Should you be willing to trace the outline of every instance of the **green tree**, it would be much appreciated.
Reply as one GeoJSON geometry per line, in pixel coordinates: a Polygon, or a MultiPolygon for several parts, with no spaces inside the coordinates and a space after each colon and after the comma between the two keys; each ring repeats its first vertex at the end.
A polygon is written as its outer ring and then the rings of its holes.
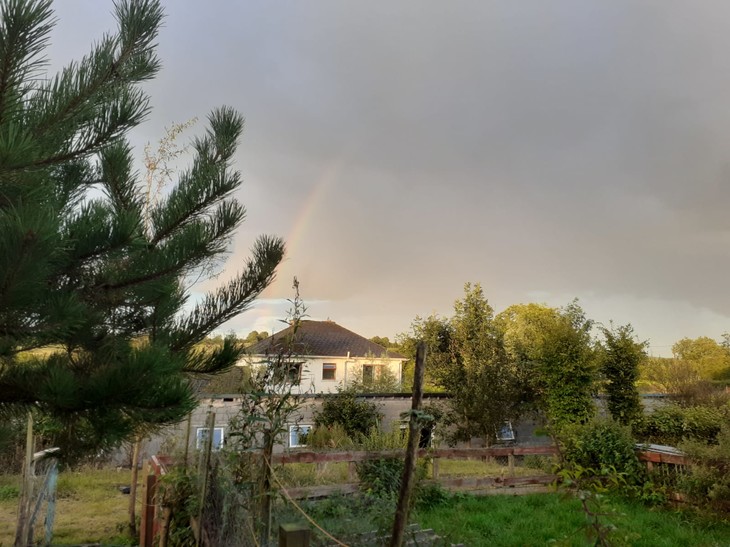
{"type": "Polygon", "coordinates": [[[408,388],[412,383],[417,345],[422,339],[426,344],[428,358],[426,364],[425,379],[425,389],[432,391],[440,391],[444,389],[440,379],[448,369],[451,356],[450,350],[453,333],[453,328],[448,318],[432,315],[426,318],[416,317],[412,323],[410,332],[397,335],[397,350],[410,359],[404,365],[403,370],[404,386],[408,388]]]}
{"type": "Polygon", "coordinates": [[[242,117],[228,106],[210,113],[207,132],[192,142],[193,164],[180,174],[177,184],[145,214],[145,185],[134,173],[131,147],[124,135],[144,120],[150,105],[140,86],[159,70],[154,44],[163,14],[156,0],[128,0],[116,4],[117,32],[105,35],[81,61],[71,63],[53,78],[39,78],[53,22],[50,0],[5,0],[0,7],[0,412],[11,415],[33,409],[68,447],[91,449],[121,441],[144,425],[154,426],[179,421],[196,403],[189,375],[222,371],[238,360],[244,350],[230,338],[212,352],[195,350],[210,332],[245,309],[272,280],[285,248],[280,238],[260,237],[237,277],[202,298],[195,306],[186,306],[193,281],[219,263],[246,210],[232,195],[240,186],[241,176],[231,166],[243,125],[242,117]],[[51,350],[41,353],[29,351],[42,346],[51,350]]]}
{"type": "Polygon", "coordinates": [[[632,326],[627,324],[623,326],[600,327],[604,340],[599,349],[599,359],[600,369],[605,381],[605,387],[608,399],[607,403],[610,414],[618,422],[627,426],[643,414],[637,386],[641,366],[647,357],[646,352],[647,342],[637,342],[632,326]]]}
{"type": "Polygon", "coordinates": [[[244,340],[244,346],[248,347],[253,345],[260,341],[265,339],[269,337],[268,332],[264,331],[259,332],[253,329],[247,336],[244,340]]]}
{"type": "Polygon", "coordinates": [[[695,339],[684,338],[675,343],[672,348],[675,359],[687,363],[702,380],[715,380],[730,377],[730,351],[726,344],[721,344],[711,338],[703,336],[695,339]]]}
{"type": "Polygon", "coordinates": [[[388,349],[391,347],[391,343],[388,337],[374,336],[369,339],[369,340],[374,343],[379,345],[386,349],[388,349]]]}
{"type": "Polygon", "coordinates": [[[495,318],[495,323],[504,336],[506,350],[516,365],[517,372],[522,380],[524,399],[532,400],[545,414],[550,424],[559,430],[565,425],[572,423],[584,423],[596,413],[593,401],[597,370],[591,335],[592,323],[575,301],[565,307],[558,309],[536,304],[518,305],[509,307],[495,318]]]}
{"type": "Polygon", "coordinates": [[[493,442],[505,421],[516,418],[519,411],[519,388],[514,368],[504,348],[503,336],[494,324],[492,308],[485,297],[480,284],[466,283],[464,299],[455,302],[454,315],[450,322],[451,337],[449,347],[450,359],[438,373],[438,381],[451,395],[447,420],[454,426],[454,440],[468,440],[475,436],[482,437],[488,445],[493,442]]]}

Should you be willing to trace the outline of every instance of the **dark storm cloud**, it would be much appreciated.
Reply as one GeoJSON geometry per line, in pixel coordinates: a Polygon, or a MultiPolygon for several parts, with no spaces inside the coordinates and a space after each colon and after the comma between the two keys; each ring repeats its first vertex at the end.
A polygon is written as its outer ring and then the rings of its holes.
{"type": "MultiPolygon", "coordinates": [[[[722,289],[730,263],[730,217],[726,214],[730,160],[730,8],[725,2],[620,1],[498,2],[220,2],[170,1],[159,47],[165,69],[149,87],[155,109],[150,124],[135,136],[140,142],[156,139],[165,124],[203,114],[217,104],[233,104],[248,117],[239,164],[248,182],[242,197],[249,209],[249,222],[241,233],[234,258],[243,254],[257,232],[277,232],[295,241],[271,298],[287,296],[290,276],[299,273],[306,296],[331,302],[319,315],[350,316],[357,330],[391,332],[404,329],[415,313],[446,312],[466,280],[483,281],[488,296],[505,306],[535,291],[558,295],[589,295],[597,301],[674,302],[723,317],[730,315],[730,296],[722,289]],[[304,206],[330,165],[339,162],[338,175],[295,233],[304,206]]],[[[53,54],[70,50],[108,18],[105,2],[56,2],[62,24],[53,54]]],[[[651,335],[672,327],[658,316],[651,335]]]]}

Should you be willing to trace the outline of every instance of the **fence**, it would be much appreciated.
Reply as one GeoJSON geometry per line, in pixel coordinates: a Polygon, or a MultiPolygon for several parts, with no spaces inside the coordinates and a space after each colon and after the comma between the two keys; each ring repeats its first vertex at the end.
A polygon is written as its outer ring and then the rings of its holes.
{"type": "MultiPolygon", "coordinates": [[[[487,493],[491,490],[505,488],[537,488],[546,486],[555,480],[555,476],[544,472],[525,473],[521,464],[525,456],[540,456],[552,458],[558,453],[553,446],[536,446],[532,447],[502,447],[467,449],[453,449],[419,450],[418,458],[431,458],[431,482],[437,483],[449,490],[469,490],[487,493]],[[492,461],[500,465],[488,476],[450,477],[442,473],[442,462],[446,461],[461,460],[492,461]],[[523,469],[521,473],[515,473],[518,468],[523,469]]],[[[348,483],[320,486],[311,486],[287,488],[287,493],[294,498],[307,498],[322,497],[338,493],[352,493],[358,490],[356,467],[359,462],[403,457],[403,450],[387,450],[383,451],[351,451],[329,452],[299,451],[274,455],[272,462],[279,465],[296,464],[314,464],[320,467],[329,463],[344,462],[348,464],[348,483]]]]}
{"type": "MultiPolygon", "coordinates": [[[[553,458],[559,453],[554,446],[540,446],[520,447],[507,447],[419,450],[418,457],[430,459],[430,482],[453,491],[469,491],[480,494],[519,493],[542,491],[556,480],[556,476],[525,465],[527,457],[553,458]],[[447,462],[469,461],[493,462],[489,474],[453,477],[445,468],[447,462]]],[[[347,463],[345,481],[335,484],[308,486],[284,486],[287,496],[297,499],[326,497],[335,494],[355,493],[360,489],[357,476],[357,464],[366,461],[403,457],[403,450],[318,452],[305,450],[299,450],[272,455],[272,463],[281,470],[292,464],[311,464],[321,469],[331,463],[347,463]]],[[[167,457],[153,457],[148,464],[148,472],[144,484],[144,498],[145,507],[142,513],[141,538],[140,546],[152,546],[154,538],[158,535],[161,512],[154,496],[158,478],[166,473],[166,467],[173,463],[167,457]]],[[[679,452],[670,453],[661,450],[637,449],[637,456],[651,469],[659,465],[676,472],[689,464],[688,459],[679,452]]],[[[206,537],[202,537],[202,545],[213,545],[206,537]]],[[[200,534],[205,526],[200,526],[200,534]]]]}

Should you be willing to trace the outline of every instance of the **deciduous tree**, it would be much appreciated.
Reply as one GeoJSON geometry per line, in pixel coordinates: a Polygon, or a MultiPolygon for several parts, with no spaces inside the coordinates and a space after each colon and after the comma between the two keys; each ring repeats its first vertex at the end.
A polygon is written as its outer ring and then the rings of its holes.
{"type": "Polygon", "coordinates": [[[531,398],[545,414],[551,424],[558,429],[569,423],[584,422],[593,416],[595,409],[592,398],[595,388],[597,370],[591,335],[592,321],[587,318],[576,301],[561,309],[534,304],[510,306],[496,318],[496,323],[504,334],[506,349],[514,361],[527,389],[526,397],[531,398]]]}
{"type": "Polygon", "coordinates": [[[628,425],[642,415],[642,411],[637,384],[640,372],[640,367],[647,357],[646,350],[647,342],[639,342],[636,338],[631,325],[616,326],[612,325],[608,327],[601,327],[600,330],[604,338],[603,342],[599,347],[599,358],[600,370],[605,381],[605,388],[607,396],[607,406],[612,417],[621,424],[628,425]]]}

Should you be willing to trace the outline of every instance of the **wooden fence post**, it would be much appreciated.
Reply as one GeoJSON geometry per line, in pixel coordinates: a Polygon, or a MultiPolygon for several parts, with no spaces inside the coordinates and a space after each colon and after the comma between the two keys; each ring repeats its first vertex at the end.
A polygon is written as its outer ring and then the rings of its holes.
{"type": "Polygon", "coordinates": [[[279,530],[279,547],[309,547],[310,543],[311,531],[307,526],[299,524],[281,524],[279,530]]]}
{"type": "Polygon", "coordinates": [[[403,474],[390,542],[390,547],[398,547],[402,546],[407,521],[411,494],[413,489],[417,459],[418,446],[420,438],[421,426],[416,414],[420,410],[423,396],[423,385],[425,368],[426,346],[422,340],[417,347],[412,400],[412,412],[409,422],[409,430],[408,445],[406,450],[403,474]]]}
{"type": "Polygon", "coordinates": [[[510,477],[514,477],[515,475],[515,468],[514,455],[515,454],[511,453],[507,455],[508,465],[508,472],[510,477]]]}
{"type": "Polygon", "coordinates": [[[203,519],[208,487],[208,481],[210,472],[209,468],[215,427],[215,413],[210,411],[206,420],[207,434],[202,462],[199,468],[199,478],[202,477],[200,493],[200,504],[198,516],[198,524],[199,528],[196,543],[197,547],[203,545],[204,524],[203,519]]]}
{"type": "Polygon", "coordinates": [[[438,480],[439,478],[439,464],[440,458],[437,457],[433,457],[432,462],[432,479],[434,480],[438,480]]]}
{"type": "Polygon", "coordinates": [[[28,412],[26,437],[25,456],[23,471],[21,491],[19,498],[18,518],[15,539],[14,547],[26,547],[30,536],[30,506],[32,502],[33,488],[33,448],[34,444],[33,427],[33,417],[31,412],[28,412]]]}

